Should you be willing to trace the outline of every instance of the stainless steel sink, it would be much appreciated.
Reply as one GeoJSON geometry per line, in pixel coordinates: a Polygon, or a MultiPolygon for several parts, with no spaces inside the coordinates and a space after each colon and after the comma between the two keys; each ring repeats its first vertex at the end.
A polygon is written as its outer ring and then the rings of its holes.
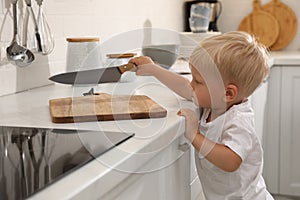
{"type": "Polygon", "coordinates": [[[134,134],[118,132],[110,132],[79,130],[56,129],[23,127],[0,127],[0,200],[13,199],[23,199],[32,195],[38,191],[44,188],[67,175],[97,157],[132,137],[134,134]]]}

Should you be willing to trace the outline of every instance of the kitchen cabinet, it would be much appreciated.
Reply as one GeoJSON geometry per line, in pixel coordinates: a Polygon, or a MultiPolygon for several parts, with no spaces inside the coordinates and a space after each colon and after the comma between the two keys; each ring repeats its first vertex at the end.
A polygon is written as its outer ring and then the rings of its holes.
{"type": "Polygon", "coordinates": [[[260,140],[262,140],[264,124],[265,108],[267,100],[268,82],[269,81],[265,81],[259,86],[249,98],[250,101],[253,109],[254,111],[254,120],[256,133],[260,140]]]}
{"type": "Polygon", "coordinates": [[[190,148],[187,143],[183,144],[180,143],[180,138],[177,138],[174,142],[159,152],[156,156],[135,172],[131,173],[128,178],[121,182],[110,191],[100,198],[103,200],[119,199],[126,200],[137,200],[141,199],[146,200],[150,200],[155,199],[160,200],[171,199],[175,200],[190,199],[190,148]]]}
{"type": "Polygon", "coordinates": [[[199,177],[198,176],[195,163],[195,150],[192,146],[190,151],[191,157],[191,161],[190,166],[191,164],[190,173],[190,186],[191,196],[190,200],[205,200],[205,199],[199,177]]]}
{"type": "Polygon", "coordinates": [[[268,92],[268,102],[266,106],[265,133],[263,139],[264,150],[265,154],[264,175],[266,183],[270,192],[274,194],[296,196],[300,196],[300,162],[299,158],[300,146],[300,95],[300,65],[287,65],[285,66],[273,66],[271,69],[268,92]]]}

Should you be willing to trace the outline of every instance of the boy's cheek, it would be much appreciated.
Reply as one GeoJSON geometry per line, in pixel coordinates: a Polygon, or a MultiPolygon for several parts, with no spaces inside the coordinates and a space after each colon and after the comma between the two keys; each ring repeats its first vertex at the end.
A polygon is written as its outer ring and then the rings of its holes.
{"type": "Polygon", "coordinates": [[[198,107],[199,105],[197,98],[197,96],[196,98],[194,94],[192,97],[192,101],[194,105],[198,107]]]}

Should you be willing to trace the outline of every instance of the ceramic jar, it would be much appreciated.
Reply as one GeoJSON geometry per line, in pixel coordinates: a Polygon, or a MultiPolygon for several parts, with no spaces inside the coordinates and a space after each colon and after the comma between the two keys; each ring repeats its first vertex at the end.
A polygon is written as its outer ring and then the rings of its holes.
{"type": "Polygon", "coordinates": [[[67,38],[67,43],[68,41],[67,48],[66,69],[66,71],[77,71],[82,70],[93,69],[98,67],[101,65],[100,60],[99,39],[100,38],[67,38]]]}

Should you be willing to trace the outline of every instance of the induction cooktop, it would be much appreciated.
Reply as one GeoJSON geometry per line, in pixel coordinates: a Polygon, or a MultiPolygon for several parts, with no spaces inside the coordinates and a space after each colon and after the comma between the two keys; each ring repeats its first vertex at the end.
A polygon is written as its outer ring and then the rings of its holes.
{"type": "Polygon", "coordinates": [[[69,174],[99,156],[134,136],[133,133],[99,131],[81,130],[57,129],[25,127],[14,127],[0,126],[0,200],[13,199],[24,199],[47,187],[49,185],[69,174]]]}

